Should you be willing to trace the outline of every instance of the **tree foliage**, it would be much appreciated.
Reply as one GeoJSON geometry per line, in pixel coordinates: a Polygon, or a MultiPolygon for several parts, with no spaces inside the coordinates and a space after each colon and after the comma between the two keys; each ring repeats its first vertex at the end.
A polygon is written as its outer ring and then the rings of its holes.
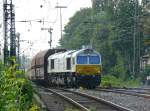
{"type": "Polygon", "coordinates": [[[62,41],[60,41],[61,44],[63,48],[81,48],[79,47],[85,44],[86,45],[88,44],[93,32],[90,26],[88,25],[90,24],[86,24],[86,20],[87,21],[91,19],[91,15],[92,11],[89,7],[88,9],[80,9],[82,10],[78,12],[73,16],[75,17],[70,18],[70,22],[68,24],[65,28],[64,30],[65,34],[63,37],[62,41]]]}
{"type": "Polygon", "coordinates": [[[73,49],[71,48],[76,49],[81,48],[82,45],[92,45],[94,49],[98,51],[102,54],[103,68],[104,73],[113,75],[119,78],[119,77],[123,77],[124,79],[131,75],[133,70],[133,66],[135,66],[135,72],[139,74],[139,68],[140,56],[144,55],[146,50],[148,49],[148,45],[147,45],[143,42],[148,39],[150,34],[149,33],[149,22],[150,24],[149,17],[150,12],[145,9],[145,5],[148,4],[145,0],[142,1],[144,5],[140,5],[137,0],[92,0],[92,8],[88,8],[82,9],[75,14],[70,20],[70,21],[66,26],[64,32],[65,32],[63,38],[60,42],[61,46],[64,48],[73,49]],[[133,60],[134,58],[134,50],[135,52],[135,64],[133,60]],[[146,12],[146,17],[145,15],[146,12]]]}
{"type": "Polygon", "coordinates": [[[140,19],[140,30],[142,34],[141,36],[144,38],[141,40],[143,42],[141,44],[143,49],[142,50],[142,54],[146,54],[150,53],[150,46],[149,48],[150,42],[150,1],[148,0],[142,0],[142,7],[141,5],[142,9],[140,19]]]}

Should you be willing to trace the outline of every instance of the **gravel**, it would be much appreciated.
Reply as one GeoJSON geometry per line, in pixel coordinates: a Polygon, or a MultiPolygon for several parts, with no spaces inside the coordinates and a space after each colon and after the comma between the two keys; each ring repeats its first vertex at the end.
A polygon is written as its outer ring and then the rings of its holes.
{"type": "Polygon", "coordinates": [[[112,102],[122,106],[130,109],[134,111],[150,111],[150,99],[148,99],[141,97],[134,96],[122,94],[120,94],[109,92],[98,91],[92,90],[94,91],[90,90],[85,90],[77,89],[76,91],[82,92],[88,94],[98,97],[99,97],[112,102]]]}
{"type": "Polygon", "coordinates": [[[46,106],[48,111],[65,111],[74,109],[75,111],[79,111],[77,109],[72,106],[72,104],[71,104],[65,100],[61,98],[60,97],[55,95],[52,93],[45,91],[41,89],[38,89],[38,92],[40,96],[42,101],[43,101],[46,106]]]}

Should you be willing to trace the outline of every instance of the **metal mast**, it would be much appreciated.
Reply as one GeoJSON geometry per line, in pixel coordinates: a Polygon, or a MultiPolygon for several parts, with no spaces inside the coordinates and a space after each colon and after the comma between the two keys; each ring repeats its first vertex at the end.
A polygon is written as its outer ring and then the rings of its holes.
{"type": "Polygon", "coordinates": [[[16,33],[16,40],[17,38],[16,43],[17,41],[16,46],[17,48],[16,53],[17,51],[16,55],[17,57],[16,60],[17,58],[17,63],[20,64],[20,33],[16,33]]]}
{"type": "Polygon", "coordinates": [[[62,41],[62,34],[63,36],[62,31],[62,14],[61,9],[64,8],[68,8],[65,6],[57,6],[54,8],[59,8],[60,10],[60,27],[61,39],[62,41]]]}
{"type": "Polygon", "coordinates": [[[16,56],[16,43],[15,28],[15,14],[14,5],[12,4],[12,0],[4,0],[3,6],[4,14],[4,63],[7,64],[8,64],[8,57],[16,56]]]}

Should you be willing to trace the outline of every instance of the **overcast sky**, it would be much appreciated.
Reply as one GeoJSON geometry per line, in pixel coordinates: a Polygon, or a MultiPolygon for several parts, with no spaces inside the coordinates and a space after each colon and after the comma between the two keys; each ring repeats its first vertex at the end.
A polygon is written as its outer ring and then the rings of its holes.
{"type": "MultiPolygon", "coordinates": [[[[67,8],[63,9],[62,10],[62,17],[63,27],[69,22],[69,18],[73,16],[75,13],[76,12],[82,8],[89,7],[91,7],[91,0],[13,0],[13,4],[15,5],[15,10],[16,28],[16,32],[19,32],[21,35],[21,40],[28,40],[24,42],[20,42],[21,46],[21,53],[22,55],[24,51],[24,54],[29,55],[31,56],[36,54],[37,52],[41,50],[48,49],[49,47],[48,40],[49,42],[49,35],[48,31],[41,31],[41,28],[47,28],[52,27],[53,29],[52,33],[52,38],[53,42],[52,43],[52,47],[56,47],[60,38],[60,14],[59,9],[54,8],[57,4],[63,6],[67,6],[67,8]],[[47,22],[41,23],[37,22],[35,22],[39,20],[40,20],[49,21],[47,22]],[[21,22],[19,22],[23,20],[30,21],[31,19],[31,22],[25,22],[27,23],[21,22]],[[54,22],[52,23],[47,23],[49,22],[54,22]],[[28,41],[29,39],[29,43],[28,41]]],[[[3,0],[0,0],[0,43],[3,47],[3,32],[2,28],[3,20],[3,0]]]]}
{"type": "Polygon", "coordinates": [[[54,47],[58,45],[58,42],[60,38],[60,16],[59,9],[54,8],[57,4],[63,6],[67,6],[67,8],[63,9],[62,10],[62,18],[63,26],[65,26],[68,22],[70,17],[72,17],[75,13],[77,11],[81,9],[79,8],[90,7],[91,7],[91,0],[14,0],[16,16],[16,32],[18,32],[22,35],[20,36],[22,40],[30,40],[30,43],[26,42],[21,42],[21,52],[23,52],[26,54],[30,55],[30,56],[35,54],[36,53],[41,50],[48,49],[49,47],[48,40],[49,42],[49,35],[48,31],[41,31],[41,28],[47,28],[51,27],[53,28],[52,41],[53,39],[52,46],[53,47],[54,47]],[[48,23],[47,22],[43,23],[45,24],[36,22],[36,20],[40,20],[38,19],[51,22],[55,22],[53,23],[48,23]],[[23,20],[32,20],[34,21],[24,23],[18,21],[22,21],[23,20]],[[33,45],[31,44],[32,42],[33,44],[33,45]]]}

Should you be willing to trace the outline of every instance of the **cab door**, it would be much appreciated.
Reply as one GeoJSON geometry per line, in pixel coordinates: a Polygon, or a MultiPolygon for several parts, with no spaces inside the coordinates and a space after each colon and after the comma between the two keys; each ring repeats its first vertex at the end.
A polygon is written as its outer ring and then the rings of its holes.
{"type": "Polygon", "coordinates": [[[71,58],[68,58],[65,60],[67,61],[66,64],[67,62],[66,67],[67,70],[71,70],[71,58]]]}

